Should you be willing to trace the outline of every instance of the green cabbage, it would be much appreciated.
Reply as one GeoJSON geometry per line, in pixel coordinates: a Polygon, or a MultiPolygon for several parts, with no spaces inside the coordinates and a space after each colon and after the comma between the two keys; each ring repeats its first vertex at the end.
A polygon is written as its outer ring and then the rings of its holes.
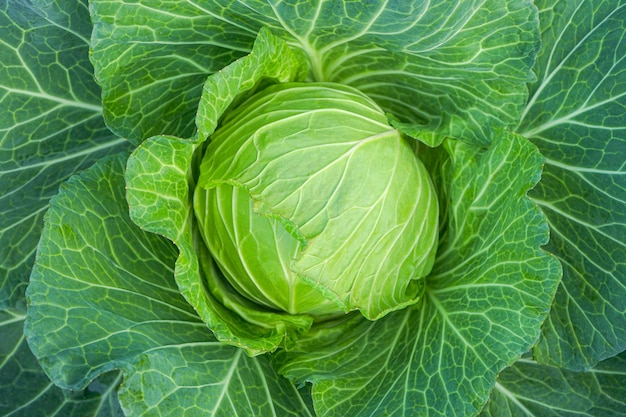
{"type": "Polygon", "coordinates": [[[284,83],[264,89],[230,112],[212,136],[200,168],[200,179],[195,195],[195,209],[203,238],[230,284],[247,297],[265,307],[295,314],[304,313],[322,314],[359,309],[367,318],[376,319],[391,311],[403,308],[418,301],[424,288],[422,280],[432,269],[437,246],[438,226],[438,204],[433,185],[425,168],[401,134],[389,125],[381,109],[357,90],[344,86],[325,83],[284,83]]]}
{"type": "Polygon", "coordinates": [[[624,320],[626,239],[625,0],[470,0],[310,1],[222,0],[218,1],[0,0],[0,393],[0,416],[274,416],[299,417],[585,415],[626,416],[626,327],[624,320]]]}

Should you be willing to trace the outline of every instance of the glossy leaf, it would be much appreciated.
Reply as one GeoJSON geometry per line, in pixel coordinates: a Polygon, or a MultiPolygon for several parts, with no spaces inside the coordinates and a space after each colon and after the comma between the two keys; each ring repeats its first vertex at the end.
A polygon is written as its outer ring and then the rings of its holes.
{"type": "MultiPolygon", "coordinates": [[[[222,221],[209,221],[208,200],[214,187],[224,184],[240,187],[248,192],[257,214],[279,220],[292,235],[303,243],[303,248],[287,263],[290,269],[346,312],[358,309],[368,319],[375,320],[392,311],[401,309],[418,301],[423,291],[423,279],[432,269],[437,241],[438,204],[432,183],[424,166],[415,156],[410,145],[400,133],[389,125],[380,107],[356,89],[332,83],[287,83],[266,88],[227,115],[212,137],[201,164],[195,203],[197,219],[206,230],[203,234],[213,250],[226,238],[213,232],[213,225],[222,221]]],[[[241,279],[240,285],[250,293],[263,291],[265,265],[256,261],[254,252],[241,253],[235,261],[229,263],[223,252],[214,252],[217,261],[241,272],[230,278],[232,282],[247,272],[251,277],[241,279]]],[[[233,229],[247,227],[246,209],[233,217],[234,226],[225,226],[228,234],[237,234],[233,229]]],[[[249,234],[253,239],[264,240],[259,231],[249,234]]]]}

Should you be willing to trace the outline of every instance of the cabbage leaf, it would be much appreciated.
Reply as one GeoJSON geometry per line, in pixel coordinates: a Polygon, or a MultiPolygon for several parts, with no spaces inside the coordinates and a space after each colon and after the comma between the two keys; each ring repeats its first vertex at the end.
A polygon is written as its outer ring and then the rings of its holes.
{"type": "Polygon", "coordinates": [[[15,307],[23,301],[25,288],[34,260],[36,247],[43,225],[43,217],[51,197],[57,192],[60,185],[73,174],[89,166],[102,157],[128,148],[128,142],[113,135],[104,124],[100,99],[100,88],[95,82],[92,67],[88,58],[89,38],[91,30],[86,2],[35,2],[13,0],[0,2],[0,58],[0,153],[0,308],[15,307]]]}
{"type": "Polygon", "coordinates": [[[551,230],[551,238],[548,249],[560,259],[564,269],[564,277],[553,308],[534,353],[539,362],[581,371],[626,349],[626,328],[624,321],[626,310],[626,156],[626,46],[625,37],[626,3],[622,1],[549,2],[540,7],[545,47],[539,56],[536,68],[540,80],[531,86],[531,97],[521,120],[518,130],[536,144],[547,159],[542,180],[530,195],[546,214],[551,230]]]}
{"type": "Polygon", "coordinates": [[[309,57],[312,80],[336,82],[356,87],[374,99],[397,120],[399,126],[431,144],[439,144],[447,135],[483,144],[489,143],[497,126],[514,127],[523,108],[527,94],[526,83],[535,79],[531,71],[539,37],[536,12],[529,0],[487,0],[424,2],[415,0],[384,2],[293,1],[269,2],[260,0],[163,2],[150,0],[128,3],[93,0],[94,28],[93,43],[96,74],[103,86],[105,117],[113,131],[137,143],[155,134],[168,134],[187,137],[194,133],[194,118],[203,78],[249,52],[261,27],[267,27],[309,57]]]}

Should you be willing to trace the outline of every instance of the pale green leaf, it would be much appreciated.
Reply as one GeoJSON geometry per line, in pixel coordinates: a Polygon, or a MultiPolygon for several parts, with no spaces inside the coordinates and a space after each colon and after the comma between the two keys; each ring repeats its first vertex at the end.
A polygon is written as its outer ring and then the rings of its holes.
{"type": "Polygon", "coordinates": [[[72,174],[91,165],[95,160],[127,148],[127,142],[112,135],[105,127],[99,102],[100,91],[93,78],[93,70],[88,58],[88,45],[91,28],[86,1],[46,1],[0,0],[0,307],[14,306],[22,298],[43,224],[42,220],[50,199],[57,191],[60,184],[72,174]]]}
{"type": "Polygon", "coordinates": [[[546,159],[543,178],[530,195],[546,214],[550,225],[551,237],[548,249],[558,257],[564,267],[564,279],[534,355],[540,362],[581,370],[626,349],[626,57],[626,5],[625,1],[581,0],[575,1],[539,2],[544,46],[538,60],[539,82],[531,86],[531,97],[518,130],[536,144],[546,159]]]}
{"type": "MultiPolygon", "coordinates": [[[[209,190],[221,184],[235,185],[248,191],[258,214],[279,219],[293,235],[304,242],[303,247],[289,262],[291,270],[304,278],[346,311],[359,310],[369,319],[377,319],[391,311],[398,310],[416,302],[422,295],[424,276],[431,271],[436,246],[438,206],[434,189],[424,165],[416,158],[410,145],[400,133],[389,125],[383,112],[373,101],[355,89],[332,83],[286,83],[267,88],[227,115],[212,138],[200,167],[199,186],[196,195],[196,211],[200,220],[205,216],[209,190]]],[[[237,227],[245,227],[244,220],[236,220],[237,227]]],[[[248,286],[257,288],[259,284],[252,283],[248,286]]],[[[257,271],[265,270],[261,264],[257,271]]]]}
{"type": "Polygon", "coordinates": [[[423,301],[412,308],[392,314],[376,322],[353,325],[338,341],[328,345],[321,344],[311,353],[278,355],[275,360],[282,365],[281,371],[297,381],[313,381],[313,397],[319,416],[373,415],[420,416],[476,415],[486,402],[498,374],[528,350],[536,340],[557,287],[561,272],[558,262],[539,247],[547,242],[548,232],[544,217],[526,196],[526,192],[538,181],[542,160],[536,149],[521,137],[506,132],[486,151],[450,142],[451,160],[439,149],[423,153],[423,160],[429,161],[441,194],[441,200],[446,201],[441,242],[433,273],[428,277],[423,301]]]}

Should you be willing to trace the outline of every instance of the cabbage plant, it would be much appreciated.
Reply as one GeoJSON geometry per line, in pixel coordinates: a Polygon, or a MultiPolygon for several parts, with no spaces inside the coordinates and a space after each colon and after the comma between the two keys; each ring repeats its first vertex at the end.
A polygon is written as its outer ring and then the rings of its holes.
{"type": "Polygon", "coordinates": [[[433,416],[626,415],[626,262],[626,122],[625,4],[622,0],[532,1],[242,1],[134,2],[1,0],[0,5],[0,188],[0,328],[0,414],[10,416],[433,416]]]}

